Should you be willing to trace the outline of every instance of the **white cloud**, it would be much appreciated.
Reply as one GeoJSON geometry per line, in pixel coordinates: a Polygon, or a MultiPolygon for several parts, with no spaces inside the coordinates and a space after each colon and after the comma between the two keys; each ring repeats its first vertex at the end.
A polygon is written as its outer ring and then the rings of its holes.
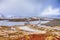
{"type": "MultiPolygon", "coordinates": [[[[30,16],[35,14],[35,12],[36,8],[35,10],[36,6],[35,3],[31,2],[33,3],[29,2],[29,0],[5,0],[4,2],[0,4],[0,13],[4,14],[5,15],[17,15],[22,16],[20,15],[25,16],[31,15],[30,16]]],[[[32,1],[33,0],[31,0],[31,1],[32,1]]]]}
{"type": "Polygon", "coordinates": [[[44,9],[44,10],[40,15],[44,17],[53,17],[59,15],[60,15],[60,9],[58,8],[53,8],[52,6],[48,6],[48,7],[44,9]]]}
{"type": "MultiPolygon", "coordinates": [[[[50,2],[51,0],[6,0],[5,1],[0,3],[0,13],[6,15],[9,17],[12,15],[13,17],[14,15],[18,15],[18,16],[33,16],[35,15],[38,16],[39,15],[39,16],[53,16],[54,15],[55,16],[55,15],[58,15],[60,12],[59,12],[59,9],[57,8],[56,9],[53,9],[51,6],[53,5],[51,5],[51,2],[50,2]],[[48,8],[45,7],[49,6],[48,8]],[[37,6],[36,4],[38,4],[37,6]],[[51,6],[49,6],[50,4],[51,6]],[[9,15],[11,15],[9,16],[9,15]],[[43,12],[42,11],[43,11],[43,12]],[[41,12],[42,12],[42,13],[41,12]],[[40,14],[40,15],[39,14],[40,14]]],[[[52,3],[56,2],[53,0],[52,3]],[[54,1],[54,2],[53,2],[54,1]]]]}

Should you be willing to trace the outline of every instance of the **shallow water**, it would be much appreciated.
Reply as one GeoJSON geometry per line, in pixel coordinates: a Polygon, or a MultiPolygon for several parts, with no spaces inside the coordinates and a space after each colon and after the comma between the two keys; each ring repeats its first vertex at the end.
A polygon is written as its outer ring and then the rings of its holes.
{"type": "MultiPolygon", "coordinates": [[[[14,22],[4,21],[0,21],[0,25],[8,26],[19,25],[23,25],[28,22],[14,22]]],[[[31,21],[30,24],[38,24],[40,22],[38,21],[31,21]]],[[[41,24],[44,24],[50,22],[48,21],[41,21],[41,24]]]]}

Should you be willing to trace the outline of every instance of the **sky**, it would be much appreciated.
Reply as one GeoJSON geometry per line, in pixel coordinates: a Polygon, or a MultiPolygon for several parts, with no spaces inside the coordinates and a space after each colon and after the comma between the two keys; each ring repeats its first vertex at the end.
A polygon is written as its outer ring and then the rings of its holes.
{"type": "Polygon", "coordinates": [[[55,17],[59,18],[60,16],[60,0],[0,0],[0,16],[3,15],[7,17],[16,16],[22,16],[27,17],[28,16],[29,17],[34,16],[47,17],[55,17]]]}

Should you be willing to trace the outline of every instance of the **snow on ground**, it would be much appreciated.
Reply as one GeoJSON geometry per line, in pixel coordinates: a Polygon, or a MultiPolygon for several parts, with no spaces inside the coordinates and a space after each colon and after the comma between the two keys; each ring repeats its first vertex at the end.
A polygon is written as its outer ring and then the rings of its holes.
{"type": "Polygon", "coordinates": [[[20,26],[19,28],[22,30],[34,32],[39,33],[37,32],[42,33],[46,33],[46,31],[36,30],[38,29],[33,29],[27,26],[20,26]]]}

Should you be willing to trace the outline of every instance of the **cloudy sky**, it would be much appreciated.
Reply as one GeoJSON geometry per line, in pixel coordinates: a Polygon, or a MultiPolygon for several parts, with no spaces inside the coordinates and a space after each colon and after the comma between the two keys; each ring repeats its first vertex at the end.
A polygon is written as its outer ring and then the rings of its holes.
{"type": "Polygon", "coordinates": [[[0,0],[0,14],[2,14],[8,17],[13,16],[35,16],[48,17],[60,17],[60,0],[0,0]]]}

